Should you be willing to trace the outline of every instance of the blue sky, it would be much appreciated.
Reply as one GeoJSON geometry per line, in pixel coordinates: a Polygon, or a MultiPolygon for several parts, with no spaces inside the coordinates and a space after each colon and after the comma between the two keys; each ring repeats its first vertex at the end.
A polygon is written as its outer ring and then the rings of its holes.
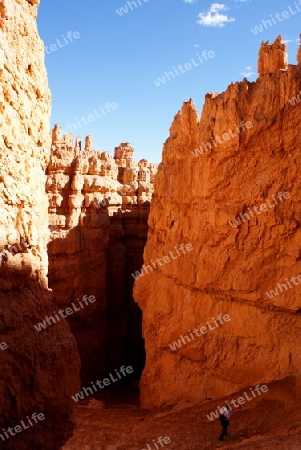
{"type": "Polygon", "coordinates": [[[163,144],[169,134],[169,128],[177,111],[181,108],[183,101],[193,98],[197,108],[201,114],[205,94],[210,91],[221,92],[232,82],[241,81],[246,73],[249,80],[254,81],[257,76],[257,56],[261,41],[274,40],[280,33],[288,42],[289,62],[295,65],[299,34],[301,30],[301,0],[269,1],[263,4],[261,0],[229,0],[218,3],[202,0],[135,0],[137,7],[124,0],[88,0],[84,2],[76,0],[41,0],[38,17],[39,33],[45,43],[46,66],[53,98],[51,125],[58,123],[67,131],[73,123],[74,136],[81,135],[83,140],[88,133],[94,135],[94,149],[107,150],[113,154],[114,148],[122,142],[131,142],[135,150],[135,160],[146,158],[152,162],[160,162],[163,144]],[[250,30],[269,18],[271,24],[262,25],[262,31],[255,34],[250,30]],[[165,76],[165,83],[158,86],[153,82],[165,76]],[[173,72],[168,81],[164,72],[173,72]]]}

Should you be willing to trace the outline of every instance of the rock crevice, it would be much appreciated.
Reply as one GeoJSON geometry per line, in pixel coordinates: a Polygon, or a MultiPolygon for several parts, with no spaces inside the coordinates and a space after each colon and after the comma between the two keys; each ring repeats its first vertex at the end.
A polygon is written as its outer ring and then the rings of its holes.
{"type": "Polygon", "coordinates": [[[85,150],[81,151],[81,137],[77,138],[74,146],[72,135],[62,136],[60,126],[55,126],[52,135],[52,146],[50,162],[48,166],[46,187],[49,200],[50,241],[48,246],[49,262],[49,283],[56,295],[56,302],[59,307],[65,307],[85,295],[95,295],[97,302],[68,318],[72,332],[76,338],[82,363],[82,380],[83,384],[102,376],[104,377],[112,370],[117,369],[123,364],[133,365],[135,373],[133,378],[139,379],[144,365],[144,349],[141,331],[141,311],[132,298],[132,290],[134,279],[131,275],[142,266],[142,256],[147,234],[147,223],[157,165],[149,163],[143,159],[137,163],[133,159],[134,150],[129,143],[124,143],[115,148],[114,158],[109,152],[93,150],[93,136],[88,136],[85,141],[85,150]]]}

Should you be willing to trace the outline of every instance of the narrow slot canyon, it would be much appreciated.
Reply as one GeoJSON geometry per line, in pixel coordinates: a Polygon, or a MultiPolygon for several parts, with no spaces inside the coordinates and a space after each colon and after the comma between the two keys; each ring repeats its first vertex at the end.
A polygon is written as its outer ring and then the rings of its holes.
{"type": "Polygon", "coordinates": [[[126,387],[134,386],[138,387],[145,361],[145,352],[142,334],[142,315],[141,310],[133,298],[134,273],[143,265],[143,252],[147,236],[147,222],[157,165],[143,160],[137,163],[133,160],[134,149],[127,142],[116,148],[114,158],[107,152],[100,152],[92,149],[92,136],[87,136],[83,150],[79,137],[73,144],[73,135],[61,136],[61,128],[57,125],[52,132],[51,158],[47,169],[47,182],[46,186],[49,203],[50,240],[48,244],[49,269],[48,274],[49,286],[53,291],[58,310],[64,309],[72,304],[81,311],[74,311],[67,318],[72,333],[76,340],[81,361],[81,384],[88,387],[95,380],[107,377],[123,366],[132,367],[133,372],[111,387],[122,385],[126,387]],[[86,305],[80,300],[84,297],[95,296],[95,302],[86,305]]]}

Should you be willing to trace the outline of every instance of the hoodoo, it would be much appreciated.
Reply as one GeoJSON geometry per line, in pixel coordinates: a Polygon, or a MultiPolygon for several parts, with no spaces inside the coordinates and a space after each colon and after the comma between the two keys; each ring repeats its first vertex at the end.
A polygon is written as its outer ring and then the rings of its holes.
{"type": "Polygon", "coordinates": [[[141,266],[144,246],[146,242],[148,214],[153,191],[153,183],[157,170],[157,164],[150,163],[145,159],[135,162],[133,158],[134,148],[127,142],[115,148],[114,157],[105,151],[97,151],[93,149],[93,136],[87,136],[83,147],[79,136],[75,144],[71,134],[62,137],[60,128],[57,124],[52,131],[52,141],[50,161],[48,165],[46,188],[49,200],[50,241],[48,246],[49,264],[49,284],[56,294],[57,312],[58,307],[64,310],[85,295],[93,295],[97,299],[94,303],[69,316],[68,321],[77,342],[81,361],[81,379],[84,385],[99,377],[103,377],[123,364],[132,365],[134,369],[133,378],[139,379],[144,365],[144,348],[141,329],[141,310],[133,300],[132,291],[134,280],[131,276],[137,266],[141,266]]]}

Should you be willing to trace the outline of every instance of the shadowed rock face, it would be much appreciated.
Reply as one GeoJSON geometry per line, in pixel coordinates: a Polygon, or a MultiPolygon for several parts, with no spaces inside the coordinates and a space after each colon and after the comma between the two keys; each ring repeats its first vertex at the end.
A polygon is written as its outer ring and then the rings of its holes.
{"type": "Polygon", "coordinates": [[[8,349],[0,351],[1,366],[0,385],[0,430],[20,425],[20,421],[35,413],[43,413],[45,417],[43,421],[21,433],[0,439],[2,449],[57,449],[71,435],[74,426],[72,417],[71,394],[77,391],[79,386],[79,360],[74,339],[65,320],[40,333],[33,327],[54,309],[52,294],[47,283],[48,260],[47,253],[48,230],[47,225],[48,202],[45,190],[45,173],[50,153],[49,124],[50,98],[44,61],[44,47],[37,33],[36,20],[38,1],[14,0],[0,0],[0,79],[1,130],[0,141],[0,341],[6,343],[8,349]]]}
{"type": "Polygon", "coordinates": [[[104,376],[123,365],[132,365],[134,369],[133,379],[139,379],[144,365],[144,349],[141,327],[141,310],[133,300],[132,293],[134,278],[130,275],[141,268],[143,251],[146,242],[148,213],[153,191],[153,182],[158,166],[142,159],[138,164],[132,159],[134,150],[129,143],[124,143],[115,149],[114,159],[108,152],[93,150],[93,136],[86,138],[85,150],[81,151],[81,141],[78,137],[74,147],[72,135],[62,137],[60,127],[56,126],[52,133],[52,146],[50,162],[48,166],[46,187],[49,199],[50,242],[48,246],[49,260],[49,284],[55,293],[57,308],[65,308],[85,295],[95,295],[96,302],[67,318],[72,331],[77,341],[82,364],[81,377],[83,385],[104,376]]]}
{"type": "Polygon", "coordinates": [[[134,297],[143,311],[143,334],[145,339],[147,360],[141,383],[141,399],[143,407],[151,407],[176,402],[180,399],[194,401],[225,396],[239,389],[282,378],[300,371],[300,335],[301,285],[295,285],[291,278],[301,274],[300,250],[301,246],[300,166],[301,162],[300,105],[292,106],[292,100],[301,89],[301,66],[286,65],[286,48],[277,38],[274,45],[264,44],[260,52],[261,77],[254,83],[244,82],[232,84],[221,94],[207,94],[200,120],[191,100],[184,104],[182,110],[176,115],[163,151],[163,161],[158,171],[149,219],[149,233],[144,255],[144,265],[149,264],[183,244],[192,243],[193,249],[135,281],[134,297]],[[230,316],[230,320],[221,324],[215,320],[221,314],[230,316]],[[287,283],[286,287],[280,286],[276,295],[266,295],[279,284],[287,283]],[[199,331],[202,326],[208,327],[205,335],[199,331]],[[173,351],[170,344],[179,341],[173,351]]]}

